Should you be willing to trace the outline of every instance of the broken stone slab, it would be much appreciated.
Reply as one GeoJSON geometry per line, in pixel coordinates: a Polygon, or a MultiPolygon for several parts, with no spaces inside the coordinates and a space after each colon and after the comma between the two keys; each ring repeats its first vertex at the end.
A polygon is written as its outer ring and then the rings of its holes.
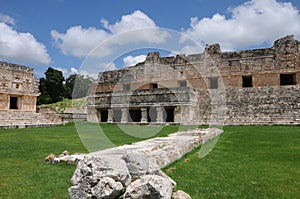
{"type": "Polygon", "coordinates": [[[77,167],[72,177],[71,182],[72,186],[68,190],[68,194],[70,199],[81,198],[116,198],[120,196],[123,192],[124,187],[128,186],[131,182],[131,177],[126,164],[124,160],[118,158],[105,156],[101,157],[97,157],[89,156],[91,157],[86,157],[77,164],[77,167]]]}
{"type": "Polygon", "coordinates": [[[178,184],[175,182],[175,181],[162,171],[163,170],[157,169],[159,170],[153,171],[150,173],[149,174],[153,175],[157,175],[162,177],[169,181],[171,184],[173,188],[178,184]]]}
{"type": "Polygon", "coordinates": [[[143,198],[152,199],[171,199],[172,193],[172,185],[169,181],[162,177],[157,175],[145,175],[133,182],[128,186],[124,195],[124,199],[139,199],[143,198]]]}
{"type": "Polygon", "coordinates": [[[126,151],[122,157],[122,158],[126,163],[128,169],[132,178],[132,179],[136,179],[144,175],[148,172],[149,168],[149,161],[146,155],[143,153],[136,150],[128,150],[130,151],[126,151]]]}
{"type": "MultiPolygon", "coordinates": [[[[124,198],[171,198],[172,192],[172,188],[176,186],[176,182],[169,177],[163,172],[160,169],[177,160],[190,151],[208,140],[217,136],[223,132],[220,130],[208,129],[202,130],[197,129],[190,132],[181,132],[173,134],[167,137],[159,138],[155,138],[135,143],[131,145],[125,145],[91,153],[87,155],[82,155],[82,159],[78,163],[77,167],[71,180],[72,187],[69,188],[68,192],[70,199],[79,198],[118,198],[126,188],[124,198]],[[132,179],[136,181],[131,183],[132,179]],[[162,190],[156,187],[159,186],[162,190]]],[[[183,197],[183,193],[179,192],[178,195],[183,197]]],[[[68,159],[69,156],[64,156],[63,158],[68,159]]]]}
{"type": "Polygon", "coordinates": [[[70,155],[62,156],[57,158],[57,157],[54,158],[54,162],[52,163],[61,163],[76,164],[80,161],[84,159],[84,158],[89,156],[90,155],[83,154],[80,154],[76,155],[70,155]]]}
{"type": "Polygon", "coordinates": [[[113,179],[109,177],[102,177],[97,184],[97,185],[91,188],[91,194],[93,198],[102,199],[114,199],[119,197],[122,193],[124,187],[123,187],[122,183],[118,182],[117,182],[113,179]]]}
{"type": "Polygon", "coordinates": [[[62,152],[59,156],[60,157],[69,156],[71,154],[66,150],[62,152]]]}
{"type": "Polygon", "coordinates": [[[102,156],[103,157],[87,157],[82,160],[78,163],[77,167],[71,180],[71,185],[76,185],[81,183],[86,180],[91,184],[95,183],[102,177],[110,177],[114,179],[114,180],[122,183],[122,185],[126,186],[131,183],[131,177],[126,164],[124,160],[118,158],[102,156]]]}
{"type": "Polygon", "coordinates": [[[55,161],[54,161],[56,157],[55,154],[49,154],[48,156],[44,158],[45,163],[55,163],[55,161]]]}
{"type": "Polygon", "coordinates": [[[172,196],[173,199],[192,199],[190,195],[185,192],[181,190],[177,190],[179,191],[174,192],[172,196]]]}

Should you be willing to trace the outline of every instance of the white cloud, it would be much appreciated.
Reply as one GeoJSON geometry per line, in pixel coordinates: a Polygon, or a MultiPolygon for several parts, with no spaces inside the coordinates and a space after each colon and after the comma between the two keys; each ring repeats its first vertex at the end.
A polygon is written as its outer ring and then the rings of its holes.
{"type": "Polygon", "coordinates": [[[131,14],[122,16],[121,20],[112,25],[110,25],[108,21],[105,19],[101,19],[101,22],[106,29],[110,30],[113,34],[117,34],[123,32],[134,29],[137,29],[147,27],[147,28],[152,27],[156,27],[156,25],[153,20],[148,17],[147,15],[142,12],[138,10],[131,14]]]}
{"type": "Polygon", "coordinates": [[[8,60],[21,63],[32,64],[49,64],[51,61],[51,59],[44,44],[38,42],[32,34],[26,33],[18,32],[4,22],[0,22],[0,59],[8,60]]]}
{"type": "Polygon", "coordinates": [[[124,67],[131,66],[133,66],[137,64],[138,63],[145,61],[145,60],[147,56],[145,55],[143,55],[133,56],[130,55],[124,58],[123,59],[124,67]]]}
{"type": "Polygon", "coordinates": [[[78,74],[78,70],[76,68],[72,67],[71,66],[70,73],[73,74],[78,74]]]}
{"type": "Polygon", "coordinates": [[[275,0],[250,0],[236,7],[230,8],[228,10],[231,14],[231,18],[227,18],[223,15],[217,13],[210,18],[204,18],[200,20],[197,18],[191,18],[190,28],[184,31],[183,32],[200,43],[205,42],[210,44],[215,43],[220,43],[222,49],[229,50],[244,48],[251,46],[257,46],[266,42],[270,43],[281,37],[291,34],[295,34],[298,38],[300,35],[300,16],[299,11],[290,3],[282,3],[275,0]]]}
{"type": "Polygon", "coordinates": [[[78,57],[84,57],[98,44],[106,39],[110,36],[109,33],[108,33],[103,30],[99,30],[93,27],[85,28],[84,28],[80,26],[75,26],[70,28],[69,28],[65,34],[60,33],[55,30],[51,30],[51,35],[54,40],[55,45],[59,48],[60,48],[63,53],[67,55],[72,55],[78,57]]]}
{"type": "Polygon", "coordinates": [[[14,26],[15,24],[15,19],[7,15],[0,13],[0,22],[5,22],[3,23],[9,24],[14,26]]]}
{"type": "Polygon", "coordinates": [[[71,27],[64,33],[59,33],[58,31],[54,30],[51,31],[51,35],[54,41],[54,43],[64,54],[79,57],[81,58],[88,55],[92,49],[94,49],[96,46],[110,37],[115,36],[110,43],[105,45],[100,46],[101,48],[91,54],[91,56],[96,57],[104,57],[112,54],[113,52],[112,48],[114,47],[133,42],[141,42],[160,43],[164,42],[169,35],[165,32],[159,29],[154,22],[154,21],[141,11],[136,11],[130,14],[122,16],[121,20],[113,24],[109,24],[109,22],[105,19],[101,19],[100,23],[101,22],[104,29],[98,29],[94,27],[84,28],[80,26],[75,26],[71,27]],[[143,28],[143,31],[139,31],[139,34],[130,31],[139,29],[143,28]],[[119,37],[117,35],[121,33],[126,33],[119,37]]]}
{"type": "Polygon", "coordinates": [[[67,78],[71,75],[74,74],[78,74],[79,73],[77,69],[73,67],[70,68],[70,70],[66,68],[55,67],[53,68],[62,72],[64,77],[67,78]]]}

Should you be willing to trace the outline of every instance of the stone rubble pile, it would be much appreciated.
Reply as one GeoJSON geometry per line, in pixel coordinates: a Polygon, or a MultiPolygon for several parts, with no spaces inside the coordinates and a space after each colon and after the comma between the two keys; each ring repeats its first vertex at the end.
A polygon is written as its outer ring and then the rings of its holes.
{"type": "Polygon", "coordinates": [[[71,181],[72,186],[68,190],[69,199],[80,199],[84,198],[103,199],[123,198],[128,199],[148,198],[151,199],[169,199],[172,197],[175,199],[190,199],[191,197],[186,193],[180,190],[173,193],[173,189],[177,183],[164,173],[161,169],[174,161],[179,159],[184,155],[192,150],[196,147],[221,134],[224,131],[217,129],[210,128],[208,129],[196,129],[184,132],[180,132],[172,134],[167,137],[159,137],[135,143],[131,145],[126,145],[95,152],[88,154],[67,155],[66,151],[58,157],[51,155],[49,163],[55,163],[64,162],[78,164],[71,181]]]}

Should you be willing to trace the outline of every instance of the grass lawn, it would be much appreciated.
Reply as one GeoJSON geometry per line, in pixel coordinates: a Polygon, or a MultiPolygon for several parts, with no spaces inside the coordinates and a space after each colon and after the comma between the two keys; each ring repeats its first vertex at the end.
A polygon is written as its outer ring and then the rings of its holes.
{"type": "Polygon", "coordinates": [[[268,198],[273,199],[282,198],[300,198],[300,127],[294,126],[251,126],[235,127],[224,127],[225,133],[221,135],[218,142],[211,152],[203,159],[199,159],[199,148],[188,154],[182,160],[175,162],[163,170],[178,183],[177,189],[181,189],[190,194],[192,198],[248,198],[268,198]]]}
{"type": "MultiPolygon", "coordinates": [[[[225,127],[225,132],[220,138],[212,152],[202,159],[198,158],[199,147],[179,161],[164,169],[178,184],[177,189],[181,189],[187,192],[194,198],[299,198],[300,194],[299,174],[300,162],[300,127],[284,126],[249,126],[251,127],[225,127]]],[[[67,198],[67,189],[70,185],[69,181],[75,169],[74,165],[48,165],[43,162],[44,157],[51,153],[59,154],[66,149],[72,153],[77,152],[87,152],[79,137],[74,124],[47,128],[0,130],[0,198],[67,198]]],[[[127,144],[145,139],[131,136],[121,132],[117,125],[105,125],[101,125],[109,139],[116,145],[127,144]]],[[[164,136],[169,133],[177,131],[178,126],[169,126],[162,129],[157,136],[164,136]]],[[[155,127],[143,127],[142,133],[150,129],[155,127]]]]}
{"type": "MultiPolygon", "coordinates": [[[[71,153],[80,152],[84,153],[87,152],[79,137],[74,124],[68,124],[65,126],[59,126],[47,128],[19,129],[0,130],[0,155],[1,159],[0,168],[0,199],[13,198],[68,198],[67,193],[67,188],[70,187],[70,180],[76,167],[73,165],[48,165],[43,162],[44,158],[51,153],[58,154],[67,149],[71,153]]],[[[112,125],[102,124],[102,128],[112,142],[116,145],[128,144],[142,140],[144,138],[136,138],[121,132],[117,125],[112,125]]],[[[172,132],[176,132],[179,126],[169,126],[161,130],[157,136],[164,136],[172,132]]],[[[86,129],[87,135],[94,134],[89,130],[94,129],[95,124],[80,127],[86,129]]],[[[151,127],[155,130],[158,127],[151,127]]]]}

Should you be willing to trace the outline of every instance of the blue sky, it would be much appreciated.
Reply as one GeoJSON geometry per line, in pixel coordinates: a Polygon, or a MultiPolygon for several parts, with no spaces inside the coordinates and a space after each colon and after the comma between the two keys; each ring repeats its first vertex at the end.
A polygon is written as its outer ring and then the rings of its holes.
{"type": "Polygon", "coordinates": [[[276,39],[291,34],[300,39],[300,0],[234,0],[230,1],[214,0],[192,0],[188,1],[166,0],[162,1],[154,0],[120,0],[110,1],[90,0],[86,1],[78,0],[46,0],[42,1],[34,0],[0,0],[0,60],[33,67],[37,76],[41,77],[49,66],[62,70],[67,77],[71,73],[79,72],[96,76],[97,72],[109,69],[113,69],[131,65],[143,60],[148,52],[158,49],[165,55],[177,53],[200,53],[205,44],[220,43],[222,50],[227,51],[253,48],[270,47],[276,39]],[[184,42],[176,46],[172,45],[182,40],[182,33],[194,42],[184,42]],[[91,50],[100,45],[98,52],[90,54],[91,50]],[[141,28],[143,31],[132,31],[141,28]]]}

